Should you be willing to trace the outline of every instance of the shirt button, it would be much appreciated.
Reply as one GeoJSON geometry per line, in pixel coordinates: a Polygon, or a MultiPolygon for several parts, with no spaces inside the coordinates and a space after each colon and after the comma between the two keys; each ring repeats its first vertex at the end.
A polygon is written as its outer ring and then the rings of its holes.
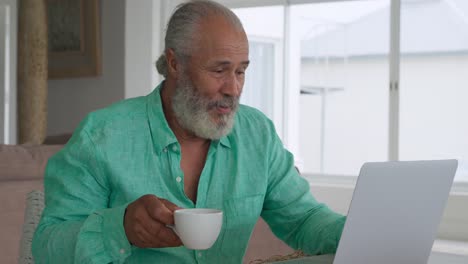
{"type": "Polygon", "coordinates": [[[176,180],[177,182],[181,182],[182,178],[181,180],[181,177],[177,177],[176,180]]]}
{"type": "Polygon", "coordinates": [[[119,250],[120,254],[125,254],[125,249],[121,248],[123,249],[120,249],[120,252],[119,250]]]}
{"type": "Polygon", "coordinates": [[[166,146],[163,150],[163,152],[167,152],[167,148],[166,146]]]}
{"type": "Polygon", "coordinates": [[[176,145],[173,145],[172,148],[172,149],[175,153],[178,149],[176,145]]]}
{"type": "Polygon", "coordinates": [[[202,253],[200,252],[198,252],[198,257],[202,257],[202,253]]]}

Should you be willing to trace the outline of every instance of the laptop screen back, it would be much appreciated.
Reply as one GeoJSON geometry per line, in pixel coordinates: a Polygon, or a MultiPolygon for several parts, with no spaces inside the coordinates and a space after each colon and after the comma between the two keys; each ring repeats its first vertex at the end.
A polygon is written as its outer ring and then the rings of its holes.
{"type": "Polygon", "coordinates": [[[406,263],[410,264],[427,263],[440,220],[447,200],[457,167],[457,160],[440,160],[434,161],[374,162],[363,164],[354,192],[347,219],[333,264],[351,264],[374,263],[385,264],[406,263]]]}

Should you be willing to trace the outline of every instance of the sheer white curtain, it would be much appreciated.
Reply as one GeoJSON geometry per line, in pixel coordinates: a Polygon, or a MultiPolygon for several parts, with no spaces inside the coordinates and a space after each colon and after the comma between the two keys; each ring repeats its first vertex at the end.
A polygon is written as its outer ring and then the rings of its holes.
{"type": "Polygon", "coordinates": [[[251,41],[249,43],[249,54],[250,64],[246,74],[246,78],[241,99],[241,103],[257,108],[265,114],[271,119],[273,119],[273,96],[274,90],[273,88],[274,84],[271,76],[274,76],[274,54],[275,56],[274,44],[264,41],[251,41]]]}

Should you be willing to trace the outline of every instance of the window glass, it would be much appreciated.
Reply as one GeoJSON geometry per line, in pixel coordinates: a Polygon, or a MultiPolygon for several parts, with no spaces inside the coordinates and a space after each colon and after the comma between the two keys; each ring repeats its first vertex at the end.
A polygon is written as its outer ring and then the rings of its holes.
{"type": "Polygon", "coordinates": [[[436,1],[415,1],[403,0],[401,7],[401,46],[400,69],[400,109],[399,156],[401,160],[435,159],[456,158],[460,161],[455,180],[468,182],[468,108],[468,42],[468,1],[464,0],[436,1]]]}
{"type": "Polygon", "coordinates": [[[388,160],[388,125],[389,41],[389,28],[390,0],[381,1],[352,1],[295,5],[291,7],[291,25],[300,36],[293,37],[300,40],[300,66],[301,79],[299,112],[300,116],[299,128],[300,156],[303,162],[302,172],[313,173],[356,176],[364,162],[388,160]]]}

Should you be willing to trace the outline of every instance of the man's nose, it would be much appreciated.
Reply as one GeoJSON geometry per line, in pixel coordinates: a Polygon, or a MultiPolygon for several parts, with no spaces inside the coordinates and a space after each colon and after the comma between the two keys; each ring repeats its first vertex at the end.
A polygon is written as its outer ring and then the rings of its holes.
{"type": "Polygon", "coordinates": [[[235,73],[231,74],[230,73],[229,77],[226,77],[223,87],[222,93],[229,96],[238,97],[242,88],[242,84],[238,78],[237,77],[235,73]]]}

